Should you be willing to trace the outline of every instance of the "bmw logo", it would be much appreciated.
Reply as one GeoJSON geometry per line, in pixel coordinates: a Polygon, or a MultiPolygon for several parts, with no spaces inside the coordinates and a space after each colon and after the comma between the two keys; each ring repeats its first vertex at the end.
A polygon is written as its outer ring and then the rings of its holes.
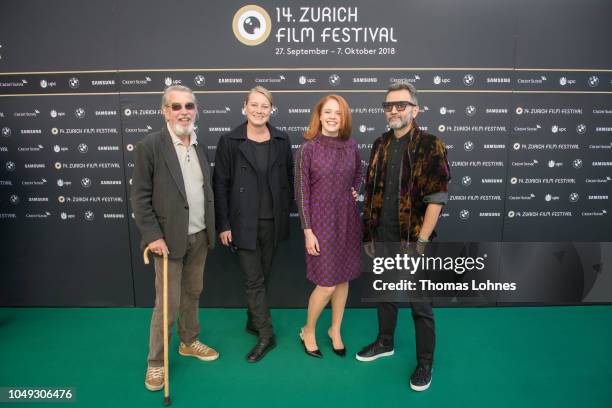
{"type": "Polygon", "coordinates": [[[202,75],[197,75],[194,79],[194,83],[198,86],[204,86],[205,84],[205,77],[202,75]]]}
{"type": "Polygon", "coordinates": [[[71,89],[76,89],[79,87],[80,83],[78,78],[74,77],[73,77],[69,79],[68,83],[71,89]]]}
{"type": "Polygon", "coordinates": [[[463,79],[463,83],[467,86],[472,86],[475,82],[475,77],[471,74],[466,74],[463,79]]]}
{"type": "Polygon", "coordinates": [[[588,83],[589,87],[597,87],[599,84],[599,78],[596,76],[590,76],[588,79],[588,83]]]}

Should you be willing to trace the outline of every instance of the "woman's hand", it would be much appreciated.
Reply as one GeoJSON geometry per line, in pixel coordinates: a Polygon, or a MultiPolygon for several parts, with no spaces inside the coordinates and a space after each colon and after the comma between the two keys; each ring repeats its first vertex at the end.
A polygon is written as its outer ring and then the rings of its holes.
{"type": "Polygon", "coordinates": [[[222,244],[226,246],[228,246],[231,244],[232,240],[232,235],[231,230],[226,230],[228,231],[224,231],[219,234],[219,238],[222,244]]]}
{"type": "Polygon", "coordinates": [[[305,240],[305,247],[308,254],[314,256],[319,256],[320,254],[320,249],[318,241],[311,229],[306,229],[304,230],[305,240]]]}

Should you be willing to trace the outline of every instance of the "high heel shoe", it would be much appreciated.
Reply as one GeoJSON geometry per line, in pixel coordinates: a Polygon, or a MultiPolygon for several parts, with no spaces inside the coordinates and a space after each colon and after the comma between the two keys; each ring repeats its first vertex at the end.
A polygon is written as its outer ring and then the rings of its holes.
{"type": "Polygon", "coordinates": [[[346,355],[346,347],[344,347],[340,349],[336,349],[333,344],[333,340],[329,334],[329,332],[328,331],[328,336],[330,340],[331,346],[332,344],[332,349],[335,354],[341,357],[345,357],[346,355]]]}
{"type": "Polygon", "coordinates": [[[304,339],[304,328],[301,328],[299,335],[301,341],[304,348],[305,353],[310,356],[313,357],[318,358],[322,358],[323,356],[321,352],[317,349],[313,350],[308,350],[305,344],[304,339]]]}

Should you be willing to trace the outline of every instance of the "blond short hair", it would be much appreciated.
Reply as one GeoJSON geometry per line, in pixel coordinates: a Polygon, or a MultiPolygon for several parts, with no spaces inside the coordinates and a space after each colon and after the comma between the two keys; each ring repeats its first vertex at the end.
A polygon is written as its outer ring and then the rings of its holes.
{"type": "Polygon", "coordinates": [[[251,94],[255,93],[259,93],[266,97],[271,105],[273,105],[273,100],[272,93],[267,89],[262,86],[258,85],[251,89],[249,91],[245,97],[244,102],[245,104],[248,103],[249,98],[251,94]]]}

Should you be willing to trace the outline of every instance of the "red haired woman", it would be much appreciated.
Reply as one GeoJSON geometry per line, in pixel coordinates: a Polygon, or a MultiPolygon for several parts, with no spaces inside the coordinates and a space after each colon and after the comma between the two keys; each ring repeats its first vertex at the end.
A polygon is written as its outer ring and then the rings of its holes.
{"type": "Polygon", "coordinates": [[[341,324],[348,293],[349,281],[359,276],[361,272],[361,228],[359,211],[354,201],[360,186],[362,173],[361,162],[356,143],[350,138],[351,128],[351,117],[348,103],[339,95],[327,95],[318,102],[312,114],[309,128],[305,134],[305,141],[297,154],[295,165],[295,179],[296,198],[305,239],[307,278],[317,285],[309,298],[307,321],[300,334],[306,353],[314,357],[323,357],[316,344],[315,330],[317,321],[323,309],[331,300],[332,308],[332,321],[328,333],[335,353],[343,357],[346,352],[341,335],[341,324]]]}

